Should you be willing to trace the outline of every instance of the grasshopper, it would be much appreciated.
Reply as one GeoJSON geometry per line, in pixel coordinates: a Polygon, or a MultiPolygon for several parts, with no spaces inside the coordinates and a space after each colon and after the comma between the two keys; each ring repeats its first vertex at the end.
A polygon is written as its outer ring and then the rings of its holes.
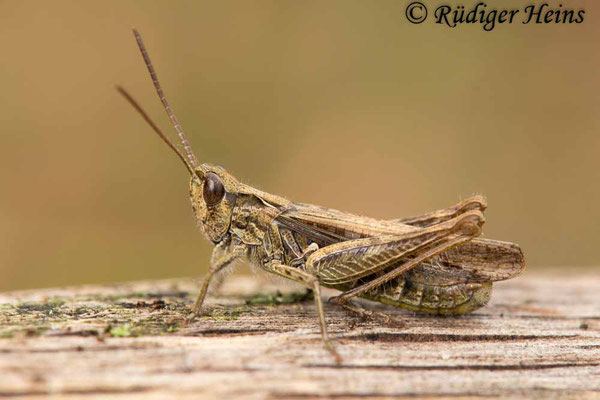
{"type": "Polygon", "coordinates": [[[202,281],[199,294],[193,307],[191,319],[199,315],[211,281],[219,272],[236,260],[246,258],[251,264],[269,272],[300,283],[313,291],[322,340],[326,348],[339,360],[338,355],[328,336],[320,290],[321,286],[343,292],[328,300],[333,303],[366,317],[381,317],[390,323],[387,315],[367,310],[350,302],[358,297],[423,313],[454,315],[469,313],[487,304],[491,296],[492,282],[511,278],[521,273],[524,267],[524,256],[519,246],[512,243],[480,238],[487,203],[483,196],[470,197],[451,207],[417,216],[390,220],[379,220],[309,204],[295,203],[285,198],[262,191],[239,181],[222,167],[199,163],[164,94],[140,34],[134,29],[135,38],[158,95],[180,139],[185,155],[173,144],[125,89],[117,89],[182,161],[190,174],[189,188],[193,210],[201,231],[215,245],[208,272],[202,281]]]}

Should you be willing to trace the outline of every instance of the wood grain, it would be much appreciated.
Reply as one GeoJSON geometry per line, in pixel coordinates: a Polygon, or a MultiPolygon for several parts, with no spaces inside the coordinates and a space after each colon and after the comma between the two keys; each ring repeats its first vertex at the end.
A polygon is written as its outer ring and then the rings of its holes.
{"type": "Polygon", "coordinates": [[[313,301],[287,303],[290,296],[272,296],[280,285],[262,281],[256,277],[231,277],[216,295],[208,295],[208,314],[188,326],[182,322],[197,290],[191,279],[26,291],[0,294],[0,397],[39,398],[201,398],[270,399],[291,398],[380,399],[413,396],[420,398],[524,398],[549,397],[600,398],[600,274],[584,274],[527,274],[517,279],[497,284],[490,304],[473,314],[459,317],[435,317],[365,302],[365,307],[392,313],[402,323],[402,327],[386,327],[375,321],[362,320],[331,304],[326,305],[328,324],[344,361],[336,366],[328,352],[322,349],[313,301]]]}

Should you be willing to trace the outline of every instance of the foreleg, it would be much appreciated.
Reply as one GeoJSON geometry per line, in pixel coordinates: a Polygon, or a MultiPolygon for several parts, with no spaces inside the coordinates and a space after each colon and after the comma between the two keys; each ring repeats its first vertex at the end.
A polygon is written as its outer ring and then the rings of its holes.
{"type": "Polygon", "coordinates": [[[221,247],[217,246],[213,251],[213,257],[211,257],[211,266],[208,272],[203,279],[201,286],[200,291],[192,310],[192,314],[188,319],[189,323],[199,315],[199,314],[206,295],[211,281],[216,274],[246,253],[246,248],[243,246],[235,246],[228,252],[224,253],[221,247]]]}

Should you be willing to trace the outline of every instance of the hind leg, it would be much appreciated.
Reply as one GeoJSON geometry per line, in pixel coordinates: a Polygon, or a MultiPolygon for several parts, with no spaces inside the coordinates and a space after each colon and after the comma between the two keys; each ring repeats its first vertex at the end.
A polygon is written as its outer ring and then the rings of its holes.
{"type": "Polygon", "coordinates": [[[404,325],[403,323],[387,314],[380,312],[369,310],[355,303],[349,302],[347,303],[335,303],[350,312],[357,315],[361,318],[369,320],[374,320],[379,321],[388,326],[395,327],[400,327],[404,325]]]}
{"type": "Polygon", "coordinates": [[[420,215],[402,218],[391,220],[391,221],[413,226],[418,227],[427,227],[447,221],[471,210],[480,210],[482,213],[487,207],[487,201],[483,196],[477,195],[468,198],[450,207],[443,209],[420,215]]]}

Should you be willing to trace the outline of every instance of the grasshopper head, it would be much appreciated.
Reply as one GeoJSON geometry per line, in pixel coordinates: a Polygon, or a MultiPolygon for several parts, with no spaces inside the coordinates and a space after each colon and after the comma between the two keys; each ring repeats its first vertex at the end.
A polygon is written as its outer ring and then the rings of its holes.
{"type": "Polygon", "coordinates": [[[235,205],[237,197],[238,181],[221,167],[208,164],[203,164],[195,168],[195,173],[190,180],[190,194],[193,209],[199,225],[210,240],[216,243],[222,240],[228,232],[230,226],[233,209],[235,205]]]}

